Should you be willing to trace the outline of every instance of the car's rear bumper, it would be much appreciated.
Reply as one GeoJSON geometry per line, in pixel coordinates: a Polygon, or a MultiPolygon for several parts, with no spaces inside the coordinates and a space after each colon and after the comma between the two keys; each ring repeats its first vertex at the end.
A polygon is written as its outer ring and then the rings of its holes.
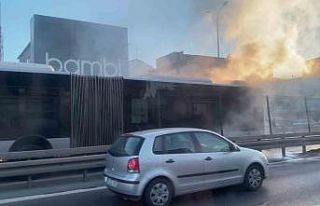
{"type": "Polygon", "coordinates": [[[126,180],[118,178],[111,177],[107,175],[105,175],[104,179],[107,187],[110,191],[127,196],[130,198],[138,198],[141,196],[141,192],[140,183],[139,181],[126,180]]]}
{"type": "Polygon", "coordinates": [[[110,191],[121,197],[126,200],[136,201],[140,201],[141,200],[141,196],[135,196],[126,194],[120,193],[116,191],[115,191],[108,187],[109,191],[110,191]]]}

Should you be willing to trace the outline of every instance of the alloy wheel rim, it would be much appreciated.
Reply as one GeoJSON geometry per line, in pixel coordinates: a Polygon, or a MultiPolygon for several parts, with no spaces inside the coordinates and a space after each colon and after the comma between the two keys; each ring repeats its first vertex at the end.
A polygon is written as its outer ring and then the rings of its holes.
{"type": "Polygon", "coordinates": [[[255,169],[250,170],[248,177],[249,177],[249,183],[252,188],[256,188],[259,187],[262,181],[262,177],[261,173],[258,169],[254,168],[255,169]]]}
{"type": "Polygon", "coordinates": [[[161,206],[165,205],[168,201],[169,197],[169,193],[168,186],[166,184],[162,183],[156,183],[151,189],[150,196],[151,202],[152,200],[153,205],[160,206],[161,206]]]}

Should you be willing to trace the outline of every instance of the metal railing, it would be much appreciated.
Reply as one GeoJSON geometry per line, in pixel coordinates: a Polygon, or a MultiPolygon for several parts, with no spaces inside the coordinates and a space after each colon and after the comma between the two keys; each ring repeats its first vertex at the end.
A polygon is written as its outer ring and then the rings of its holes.
{"type": "Polygon", "coordinates": [[[258,150],[263,150],[277,148],[281,148],[282,150],[282,157],[286,156],[286,148],[289,147],[302,146],[302,150],[304,154],[306,151],[306,146],[309,145],[320,144],[320,133],[318,132],[312,132],[310,133],[296,133],[286,134],[264,135],[254,136],[248,137],[250,136],[244,137],[234,137],[230,138],[230,139],[238,144],[238,145],[258,150]]]}
{"type": "MultiPolygon", "coordinates": [[[[77,148],[57,149],[21,152],[0,153],[1,162],[0,163],[0,178],[4,178],[22,176],[26,176],[28,181],[27,182],[28,187],[30,187],[33,176],[41,174],[52,174],[73,171],[81,171],[83,175],[83,181],[86,181],[87,177],[87,171],[91,169],[103,169],[105,166],[105,155],[109,146],[103,146],[83,147],[77,148]]],[[[229,138],[238,144],[238,145],[260,150],[275,148],[282,148],[283,155],[285,156],[285,147],[302,146],[304,152],[306,152],[306,145],[320,144],[320,133],[296,133],[294,134],[265,135],[246,137],[235,137],[229,138]]]]}
{"type": "Polygon", "coordinates": [[[81,171],[83,175],[83,181],[86,181],[87,177],[87,171],[91,169],[103,169],[105,165],[105,155],[109,146],[94,146],[92,147],[86,147],[74,148],[60,149],[42,150],[34,151],[18,152],[4,153],[0,154],[1,161],[0,166],[0,178],[16,177],[23,176],[27,177],[27,183],[28,187],[30,187],[33,176],[43,174],[51,174],[61,172],[81,171]]]}

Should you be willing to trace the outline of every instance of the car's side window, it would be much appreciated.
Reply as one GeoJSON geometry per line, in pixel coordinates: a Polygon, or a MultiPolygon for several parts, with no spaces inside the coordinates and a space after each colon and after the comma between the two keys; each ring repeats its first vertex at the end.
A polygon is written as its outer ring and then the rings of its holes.
{"type": "Polygon", "coordinates": [[[194,133],[200,145],[201,151],[205,153],[220,152],[229,152],[231,151],[230,147],[230,143],[218,136],[214,134],[205,132],[196,132],[194,133]]]}
{"type": "Polygon", "coordinates": [[[176,133],[172,134],[164,135],[157,137],[156,137],[153,148],[153,152],[156,154],[177,154],[194,153],[196,150],[193,138],[191,133],[176,133]]]}
{"type": "Polygon", "coordinates": [[[156,137],[154,142],[153,149],[153,153],[156,154],[164,154],[165,150],[164,151],[163,140],[163,136],[158,136],[160,137],[156,137]]]}

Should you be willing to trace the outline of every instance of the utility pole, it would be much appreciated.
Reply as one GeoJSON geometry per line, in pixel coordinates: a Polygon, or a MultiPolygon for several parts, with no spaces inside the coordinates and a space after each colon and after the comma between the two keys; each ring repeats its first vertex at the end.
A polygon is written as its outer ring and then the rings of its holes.
{"type": "Polygon", "coordinates": [[[220,16],[222,9],[230,2],[226,1],[225,1],[219,9],[217,15],[216,27],[217,33],[217,54],[219,59],[220,57],[220,33],[219,29],[220,31],[219,26],[220,16]]]}
{"type": "Polygon", "coordinates": [[[2,10],[1,4],[1,0],[0,1],[0,62],[3,62],[4,60],[4,55],[3,46],[3,42],[2,27],[2,14],[1,10],[2,10]]]}

